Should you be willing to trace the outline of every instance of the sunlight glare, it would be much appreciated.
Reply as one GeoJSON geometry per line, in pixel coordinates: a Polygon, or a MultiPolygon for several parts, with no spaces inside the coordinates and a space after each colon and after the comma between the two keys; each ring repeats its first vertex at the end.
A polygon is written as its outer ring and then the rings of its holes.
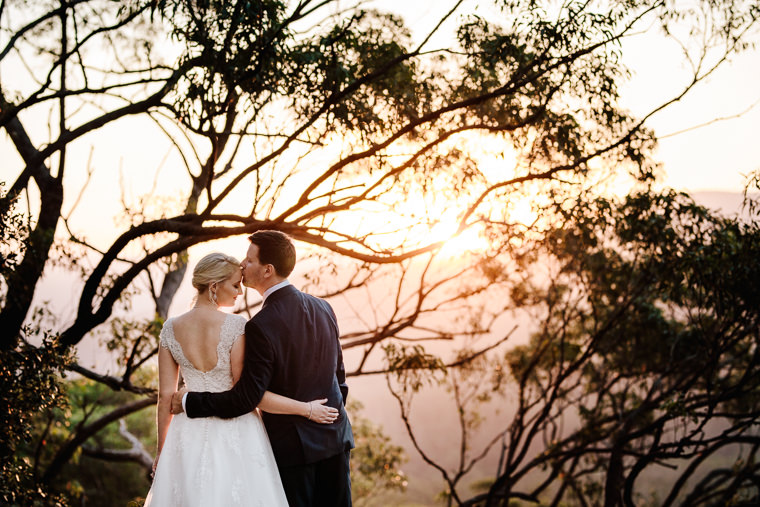
{"type": "Polygon", "coordinates": [[[487,240],[479,232],[475,227],[471,227],[457,234],[458,222],[454,220],[440,223],[431,229],[429,238],[431,242],[435,242],[442,241],[443,245],[438,252],[441,257],[448,258],[459,257],[471,252],[480,252],[486,250],[489,246],[487,240]]]}
{"type": "Polygon", "coordinates": [[[528,227],[536,221],[538,217],[538,213],[533,208],[529,198],[523,198],[511,203],[509,213],[510,221],[514,224],[520,224],[526,227],[528,227]]]}

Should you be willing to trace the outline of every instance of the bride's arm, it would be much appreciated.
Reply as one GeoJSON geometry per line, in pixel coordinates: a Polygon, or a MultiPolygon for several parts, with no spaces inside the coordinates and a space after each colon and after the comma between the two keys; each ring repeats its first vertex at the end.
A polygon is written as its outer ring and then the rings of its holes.
{"type": "MultiPolygon", "coordinates": [[[[285,414],[301,416],[316,422],[325,424],[333,422],[337,417],[339,413],[337,409],[326,405],[327,399],[313,400],[309,402],[303,402],[273,393],[266,390],[257,408],[266,412],[276,414],[285,414]]],[[[238,381],[242,372],[244,355],[245,339],[243,335],[234,342],[230,355],[231,371],[234,384],[238,381]]]]}
{"type": "Polygon", "coordinates": [[[168,349],[161,346],[159,349],[159,384],[157,414],[157,434],[158,432],[157,459],[163,447],[166,436],[172,417],[170,410],[172,396],[177,389],[178,375],[178,366],[168,349]]]}

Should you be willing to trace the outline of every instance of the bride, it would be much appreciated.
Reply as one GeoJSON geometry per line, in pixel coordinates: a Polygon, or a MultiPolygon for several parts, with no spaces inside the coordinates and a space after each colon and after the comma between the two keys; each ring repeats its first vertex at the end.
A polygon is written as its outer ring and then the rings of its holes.
{"type": "MultiPolygon", "coordinates": [[[[246,319],[242,316],[223,313],[217,308],[231,306],[242,292],[240,264],[236,259],[221,253],[212,253],[200,260],[193,273],[192,284],[198,291],[195,306],[185,314],[166,320],[160,335],[159,360],[159,391],[157,412],[158,450],[154,466],[154,479],[144,506],[191,505],[237,505],[288,506],[269,441],[258,410],[233,419],[205,418],[189,419],[184,413],[171,417],[170,408],[172,394],[176,391],[179,370],[191,391],[221,392],[230,389],[242,372],[245,342],[243,336],[246,319]]],[[[303,402],[266,392],[258,408],[267,412],[305,417],[318,423],[330,423],[336,419],[338,411],[325,405],[326,399],[303,402]]]]}

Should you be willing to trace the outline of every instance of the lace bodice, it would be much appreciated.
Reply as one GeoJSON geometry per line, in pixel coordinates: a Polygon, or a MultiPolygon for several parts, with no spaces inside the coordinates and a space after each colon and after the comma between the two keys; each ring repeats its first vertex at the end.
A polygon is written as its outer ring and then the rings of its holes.
{"type": "Polygon", "coordinates": [[[174,336],[173,323],[173,318],[167,319],[160,333],[160,345],[169,350],[175,360],[180,367],[185,384],[190,391],[222,392],[230,389],[233,385],[230,364],[230,353],[232,346],[237,338],[244,333],[244,327],[247,321],[243,316],[229,314],[225,319],[221,328],[219,342],[217,346],[217,363],[213,369],[203,372],[195,368],[185,356],[181,346],[174,336]]]}

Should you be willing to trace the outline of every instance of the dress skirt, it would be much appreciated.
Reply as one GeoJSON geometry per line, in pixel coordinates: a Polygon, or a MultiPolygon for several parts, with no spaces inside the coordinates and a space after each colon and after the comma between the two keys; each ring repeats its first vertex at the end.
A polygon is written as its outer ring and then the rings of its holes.
{"type": "Polygon", "coordinates": [[[164,446],[159,459],[151,489],[146,499],[145,506],[180,506],[184,507],[199,506],[284,506],[288,505],[266,431],[258,411],[232,419],[208,418],[189,419],[184,413],[174,416],[169,427],[164,446]]]}

